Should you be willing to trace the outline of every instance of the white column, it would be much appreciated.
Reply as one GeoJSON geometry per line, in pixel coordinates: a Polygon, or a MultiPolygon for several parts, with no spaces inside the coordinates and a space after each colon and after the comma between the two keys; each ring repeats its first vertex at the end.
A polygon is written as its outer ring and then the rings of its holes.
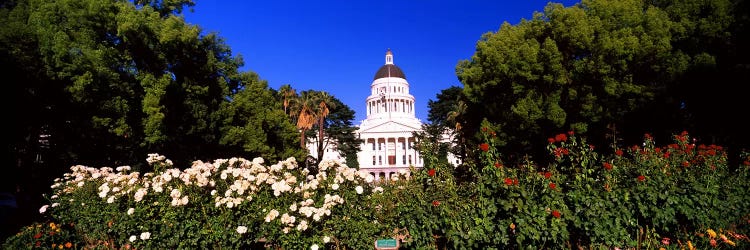
{"type": "Polygon", "coordinates": [[[399,137],[397,136],[394,141],[394,152],[395,150],[394,156],[396,165],[399,165],[399,159],[400,161],[399,152],[399,147],[398,140],[399,142],[399,137]]]}

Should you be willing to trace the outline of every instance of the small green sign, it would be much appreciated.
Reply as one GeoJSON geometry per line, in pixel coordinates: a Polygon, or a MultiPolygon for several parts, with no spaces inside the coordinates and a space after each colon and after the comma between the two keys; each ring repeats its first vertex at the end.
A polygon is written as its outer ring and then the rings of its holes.
{"type": "Polygon", "coordinates": [[[397,240],[395,239],[378,239],[380,240],[376,240],[375,245],[376,249],[397,249],[399,245],[397,240]]]}

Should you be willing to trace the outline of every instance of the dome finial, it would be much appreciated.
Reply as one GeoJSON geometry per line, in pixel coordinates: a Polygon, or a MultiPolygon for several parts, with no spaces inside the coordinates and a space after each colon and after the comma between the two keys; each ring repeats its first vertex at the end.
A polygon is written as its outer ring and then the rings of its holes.
{"type": "Polygon", "coordinates": [[[393,64],[393,53],[392,53],[390,48],[388,48],[386,54],[385,64],[387,65],[389,64],[393,64]]]}

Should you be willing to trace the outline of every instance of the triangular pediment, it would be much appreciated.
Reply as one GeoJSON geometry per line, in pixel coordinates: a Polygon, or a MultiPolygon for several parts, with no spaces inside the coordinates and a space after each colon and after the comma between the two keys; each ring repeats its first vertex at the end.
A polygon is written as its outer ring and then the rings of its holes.
{"type": "Polygon", "coordinates": [[[388,121],[372,126],[365,128],[360,128],[359,133],[377,133],[398,132],[410,132],[414,131],[421,130],[421,127],[395,121],[388,121]]]}

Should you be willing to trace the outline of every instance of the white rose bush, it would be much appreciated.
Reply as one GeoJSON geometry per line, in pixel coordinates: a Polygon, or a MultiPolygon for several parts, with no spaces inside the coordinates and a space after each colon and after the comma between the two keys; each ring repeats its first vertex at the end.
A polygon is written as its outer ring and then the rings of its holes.
{"type": "Polygon", "coordinates": [[[187,169],[175,168],[165,156],[150,154],[146,160],[155,171],[146,173],[131,171],[130,167],[100,167],[72,166],[70,172],[54,181],[49,204],[42,207],[39,211],[61,225],[66,225],[78,234],[78,247],[102,246],[127,249],[222,248],[236,249],[257,246],[272,246],[284,249],[308,249],[314,246],[330,246],[342,249],[359,249],[372,247],[372,236],[390,231],[387,225],[375,223],[377,214],[373,205],[382,197],[382,187],[374,186],[372,175],[333,161],[325,161],[319,164],[317,173],[311,174],[306,168],[300,168],[293,157],[272,165],[264,165],[264,160],[258,157],[252,161],[240,158],[220,159],[210,162],[196,161],[187,169]]]}

